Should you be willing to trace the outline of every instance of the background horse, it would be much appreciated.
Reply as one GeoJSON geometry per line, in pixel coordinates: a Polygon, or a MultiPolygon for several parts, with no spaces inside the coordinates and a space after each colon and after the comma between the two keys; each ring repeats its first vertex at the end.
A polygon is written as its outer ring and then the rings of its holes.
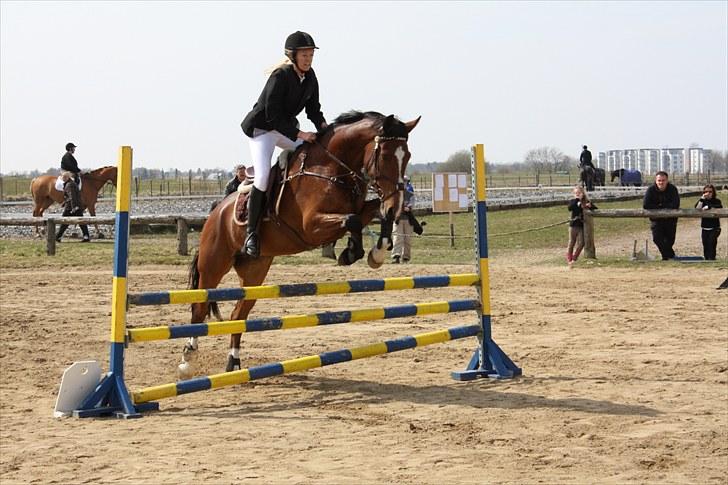
{"type": "MultiPolygon", "coordinates": [[[[81,174],[81,201],[91,216],[96,216],[95,207],[99,192],[104,185],[109,182],[116,186],[117,168],[113,166],[106,166],[81,174]]],[[[30,188],[34,204],[33,217],[42,217],[45,210],[54,203],[63,204],[63,192],[56,190],[55,185],[58,176],[50,175],[45,175],[34,178],[31,182],[30,188]]],[[[98,238],[104,237],[97,224],[94,224],[98,238]]],[[[36,225],[36,234],[40,237],[40,230],[36,225]]]]}
{"type": "MultiPolygon", "coordinates": [[[[189,289],[215,288],[232,267],[236,270],[241,286],[255,286],[263,283],[275,256],[295,254],[333,242],[350,232],[349,244],[339,257],[339,264],[348,265],[363,257],[362,229],[377,216],[381,218],[381,231],[378,241],[369,253],[368,262],[373,269],[381,266],[391,245],[392,224],[402,209],[404,184],[403,178],[410,155],[407,144],[408,135],[420,119],[404,123],[394,117],[372,112],[363,113],[354,111],[339,116],[324,132],[318,134],[315,144],[304,143],[293,154],[279,192],[271,197],[278,203],[269,205],[269,217],[261,222],[259,230],[261,249],[260,257],[252,259],[240,251],[246,237],[246,227],[235,220],[236,193],[224,198],[210,214],[200,234],[199,248],[190,265],[189,289]],[[365,200],[369,189],[378,194],[377,198],[365,200]]],[[[191,323],[202,323],[211,312],[220,318],[216,303],[205,302],[192,304],[191,323]]],[[[197,350],[197,338],[193,336],[187,344],[179,370],[183,379],[192,374],[192,362],[197,350]]],[[[241,334],[231,335],[227,372],[240,367],[239,351],[241,334]]],[[[239,300],[232,312],[230,320],[246,320],[256,300],[239,300]]]]}
{"type": "Polygon", "coordinates": [[[596,174],[594,169],[590,166],[584,166],[580,173],[580,179],[583,185],[587,191],[593,191],[595,186],[596,174]]]}
{"type": "Polygon", "coordinates": [[[604,187],[605,185],[606,173],[604,169],[600,168],[596,168],[595,170],[594,183],[595,186],[599,186],[604,187]]]}
{"type": "Polygon", "coordinates": [[[610,172],[611,178],[610,182],[614,182],[614,178],[618,178],[621,186],[630,186],[630,185],[638,187],[642,185],[642,176],[640,170],[632,170],[622,168],[610,172]]]}

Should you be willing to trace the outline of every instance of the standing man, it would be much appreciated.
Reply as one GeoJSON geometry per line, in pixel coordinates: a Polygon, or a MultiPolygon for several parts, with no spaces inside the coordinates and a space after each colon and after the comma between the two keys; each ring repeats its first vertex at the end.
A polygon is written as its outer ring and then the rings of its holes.
{"type": "Polygon", "coordinates": [[[234,192],[236,192],[241,183],[245,180],[246,176],[245,169],[245,165],[237,165],[235,168],[235,177],[228,182],[225,188],[225,196],[227,196],[234,192]]]}
{"type": "Polygon", "coordinates": [[[588,149],[587,145],[583,145],[583,151],[581,152],[580,159],[579,167],[582,169],[588,166],[595,170],[595,167],[592,162],[592,154],[588,149]]]}
{"type": "MultiPolygon", "coordinates": [[[[677,188],[672,184],[668,182],[668,174],[663,171],[658,171],[655,176],[655,183],[648,188],[644,196],[643,205],[643,209],[680,209],[680,197],[677,188]]],[[[678,218],[666,218],[656,219],[650,218],[653,241],[660,251],[663,260],[673,259],[675,255],[673,247],[675,241],[678,218]]]]}
{"type": "Polygon", "coordinates": [[[406,263],[411,259],[411,240],[413,236],[414,229],[410,219],[415,202],[415,198],[414,189],[410,181],[409,176],[405,175],[404,178],[405,184],[403,208],[398,220],[393,240],[392,261],[395,265],[401,262],[406,263]]]}

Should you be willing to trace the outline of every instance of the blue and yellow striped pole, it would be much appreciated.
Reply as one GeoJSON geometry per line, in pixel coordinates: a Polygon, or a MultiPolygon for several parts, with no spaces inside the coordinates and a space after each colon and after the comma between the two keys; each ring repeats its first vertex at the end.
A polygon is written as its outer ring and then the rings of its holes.
{"type": "Polygon", "coordinates": [[[136,418],[141,416],[132,402],[124,381],[124,351],[126,332],[127,288],[128,253],[129,245],[129,214],[131,202],[132,162],[132,147],[123,145],[119,151],[119,162],[118,166],[115,229],[115,244],[113,274],[109,372],[91,394],[73,414],[77,417],[85,417],[112,414],[124,418],[136,418]]]}
{"type": "Polygon", "coordinates": [[[128,294],[129,305],[189,304],[213,301],[276,299],[280,298],[385,291],[419,289],[441,287],[474,286],[479,284],[478,275],[474,273],[385,278],[380,279],[353,280],[334,282],[302,283],[297,284],[253,286],[245,287],[183,290],[128,294]]]}
{"type": "Polygon", "coordinates": [[[457,327],[395,339],[350,349],[345,349],[278,362],[266,364],[236,371],[200,377],[168,384],[145,388],[133,393],[134,401],[137,405],[184,394],[225,387],[240,384],[254,380],[296,372],[404,350],[475,336],[480,332],[480,325],[470,325],[457,327]]]}
{"type": "Polygon", "coordinates": [[[454,300],[452,301],[430,302],[396,306],[361,309],[347,311],[325,312],[310,314],[215,322],[139,328],[128,330],[128,343],[194,337],[293,329],[347,323],[439,314],[478,310],[480,304],[480,300],[454,300]]]}
{"type": "Polygon", "coordinates": [[[486,169],[484,147],[481,143],[472,147],[472,186],[473,201],[475,246],[478,272],[480,282],[478,290],[481,302],[480,318],[481,332],[478,336],[480,344],[465,370],[452,372],[452,377],[457,380],[470,380],[481,377],[510,378],[521,374],[521,369],[516,366],[492,339],[490,294],[489,287],[489,265],[488,258],[486,169]]]}

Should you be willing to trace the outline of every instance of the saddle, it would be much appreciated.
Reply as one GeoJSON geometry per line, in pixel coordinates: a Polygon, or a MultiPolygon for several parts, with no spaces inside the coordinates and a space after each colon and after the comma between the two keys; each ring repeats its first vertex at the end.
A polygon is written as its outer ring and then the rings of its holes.
{"type": "MultiPolygon", "coordinates": [[[[285,150],[279,156],[276,164],[274,164],[270,171],[268,186],[266,190],[266,203],[263,216],[263,220],[269,220],[276,217],[277,209],[277,201],[284,185],[284,181],[287,177],[290,159],[295,152],[291,150],[285,150]]],[[[240,185],[237,192],[234,211],[234,222],[239,225],[247,225],[247,210],[249,194],[253,186],[254,174],[254,168],[249,166],[246,170],[246,178],[240,185]]]]}

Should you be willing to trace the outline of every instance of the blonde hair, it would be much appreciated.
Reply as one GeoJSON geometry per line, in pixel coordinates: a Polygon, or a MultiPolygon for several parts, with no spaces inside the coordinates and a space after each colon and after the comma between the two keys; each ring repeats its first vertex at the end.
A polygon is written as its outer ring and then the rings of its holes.
{"type": "Polygon", "coordinates": [[[574,191],[575,190],[579,189],[581,191],[582,195],[582,200],[585,202],[590,202],[590,200],[587,194],[587,192],[583,185],[579,184],[578,184],[574,187],[574,191]]]}
{"type": "Polygon", "coordinates": [[[264,71],[265,76],[270,76],[274,71],[287,65],[291,65],[293,64],[291,60],[287,57],[285,57],[275,64],[271,66],[264,71]]]}

